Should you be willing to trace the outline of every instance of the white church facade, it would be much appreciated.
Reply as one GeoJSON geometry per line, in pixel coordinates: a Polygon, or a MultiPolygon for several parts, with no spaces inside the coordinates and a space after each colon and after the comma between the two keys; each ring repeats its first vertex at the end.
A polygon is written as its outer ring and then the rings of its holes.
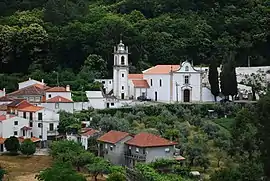
{"type": "Polygon", "coordinates": [[[186,61],[178,65],[157,65],[146,70],[145,70],[140,74],[129,74],[129,63],[128,58],[129,52],[127,47],[120,41],[117,47],[114,47],[114,56],[113,79],[97,79],[95,80],[103,83],[106,94],[113,96],[116,100],[135,100],[142,96],[152,100],[152,101],[172,103],[175,102],[208,102],[214,101],[214,97],[211,93],[210,89],[206,86],[208,82],[204,82],[206,74],[206,71],[199,67],[194,67],[190,62],[186,61]]]}

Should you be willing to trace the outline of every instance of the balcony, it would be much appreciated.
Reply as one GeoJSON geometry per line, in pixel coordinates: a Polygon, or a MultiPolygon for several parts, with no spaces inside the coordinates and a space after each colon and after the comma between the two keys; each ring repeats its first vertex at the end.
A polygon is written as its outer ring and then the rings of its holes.
{"type": "Polygon", "coordinates": [[[125,154],[125,157],[136,160],[141,161],[145,161],[146,159],[146,154],[142,154],[136,153],[125,152],[124,156],[125,154]]]}

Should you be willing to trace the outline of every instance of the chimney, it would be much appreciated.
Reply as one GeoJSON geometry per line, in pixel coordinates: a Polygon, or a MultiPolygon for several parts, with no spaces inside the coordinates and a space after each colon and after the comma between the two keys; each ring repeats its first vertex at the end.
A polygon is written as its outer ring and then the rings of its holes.
{"type": "Polygon", "coordinates": [[[28,79],[31,80],[31,78],[28,79]]]}
{"type": "Polygon", "coordinates": [[[44,85],[44,79],[43,79],[41,81],[44,85]]]}
{"type": "Polygon", "coordinates": [[[6,94],[6,90],[7,89],[3,88],[3,96],[7,95],[6,94]]]}
{"type": "Polygon", "coordinates": [[[70,85],[67,85],[66,87],[66,91],[69,92],[70,90],[70,85]]]}

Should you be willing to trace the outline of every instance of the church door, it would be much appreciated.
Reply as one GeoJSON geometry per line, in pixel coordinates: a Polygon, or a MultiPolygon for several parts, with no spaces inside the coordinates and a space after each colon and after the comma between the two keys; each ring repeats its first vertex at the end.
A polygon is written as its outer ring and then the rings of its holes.
{"type": "Polygon", "coordinates": [[[157,101],[157,92],[155,92],[155,101],[157,101]]]}
{"type": "Polygon", "coordinates": [[[125,97],[124,93],[121,93],[121,99],[124,99],[125,97]]]}
{"type": "Polygon", "coordinates": [[[184,102],[190,102],[190,90],[186,89],[184,91],[184,102]]]}

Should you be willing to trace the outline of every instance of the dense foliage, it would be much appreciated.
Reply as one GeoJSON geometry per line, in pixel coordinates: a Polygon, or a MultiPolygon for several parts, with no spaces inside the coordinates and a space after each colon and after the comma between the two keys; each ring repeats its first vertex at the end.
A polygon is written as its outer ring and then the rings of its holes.
{"type": "Polygon", "coordinates": [[[60,84],[70,84],[74,90],[84,89],[96,76],[105,77],[111,75],[113,61],[112,56],[113,46],[119,42],[119,35],[123,34],[124,43],[130,47],[130,72],[137,72],[155,64],[177,64],[184,60],[192,60],[196,64],[208,64],[212,58],[219,64],[223,61],[225,55],[231,51],[236,53],[236,66],[247,65],[248,56],[252,65],[269,65],[270,54],[268,50],[270,46],[269,39],[269,3],[265,0],[254,1],[256,0],[224,1],[219,0],[209,1],[172,1],[150,0],[146,2],[141,0],[136,1],[128,0],[119,1],[109,0],[47,0],[24,0],[18,1],[11,0],[0,2],[0,72],[6,73],[0,76],[0,87],[6,87],[8,91],[15,89],[17,81],[24,79],[28,76],[38,79],[44,78],[47,83],[51,85],[56,84],[56,73],[48,73],[54,71],[59,73],[60,84]]]}
{"type": "Polygon", "coordinates": [[[7,138],[4,143],[5,145],[6,150],[13,154],[16,154],[20,148],[20,144],[18,138],[14,136],[10,136],[12,137],[7,138]]]}
{"type": "Polygon", "coordinates": [[[20,148],[21,153],[28,156],[31,155],[33,155],[36,151],[36,147],[35,143],[34,143],[29,139],[25,139],[21,145],[20,148]]]}

